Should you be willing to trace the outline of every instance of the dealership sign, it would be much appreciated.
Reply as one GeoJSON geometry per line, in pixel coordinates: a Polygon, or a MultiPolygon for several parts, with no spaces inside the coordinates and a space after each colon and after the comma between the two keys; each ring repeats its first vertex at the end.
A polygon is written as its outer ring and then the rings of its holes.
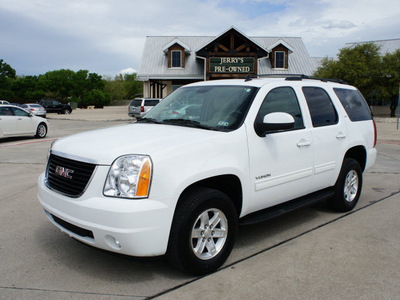
{"type": "Polygon", "coordinates": [[[254,58],[250,57],[210,57],[210,73],[254,73],[254,58]]]}

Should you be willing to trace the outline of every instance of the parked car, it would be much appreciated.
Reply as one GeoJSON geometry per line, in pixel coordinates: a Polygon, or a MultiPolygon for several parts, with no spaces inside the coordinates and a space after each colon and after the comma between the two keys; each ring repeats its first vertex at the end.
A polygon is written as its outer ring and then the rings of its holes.
{"type": "Polygon", "coordinates": [[[48,129],[48,121],[43,118],[35,116],[30,112],[24,109],[15,106],[9,105],[0,105],[0,138],[19,136],[35,136],[39,138],[43,138],[47,135],[48,129]]]}
{"type": "Polygon", "coordinates": [[[298,77],[204,81],[184,86],[169,95],[137,122],[121,126],[83,133],[57,140],[50,150],[47,168],[38,181],[38,197],[46,215],[53,224],[73,238],[89,245],[110,251],[133,256],[156,256],[165,254],[170,263],[180,269],[195,274],[203,274],[215,271],[224,263],[233,248],[238,224],[251,224],[264,221],[324,199],[334,211],[352,211],[360,198],[363,180],[363,172],[372,167],[376,159],[376,127],[366,101],[356,88],[343,83],[298,77]],[[175,119],[164,115],[167,108],[190,104],[199,106],[175,119]]]}
{"type": "Polygon", "coordinates": [[[41,100],[37,103],[39,104],[45,108],[47,113],[70,114],[72,111],[72,107],[68,104],[64,104],[56,100],[43,100],[45,99],[41,100]]]}
{"type": "Polygon", "coordinates": [[[10,104],[8,101],[4,100],[0,100],[0,104],[10,104]]]}
{"type": "Polygon", "coordinates": [[[33,114],[37,116],[44,117],[45,119],[46,115],[46,109],[42,106],[39,104],[31,103],[27,103],[29,104],[23,104],[21,107],[29,111],[33,114]]]}
{"type": "Polygon", "coordinates": [[[156,105],[161,101],[161,99],[155,98],[135,98],[130,102],[129,107],[128,114],[129,116],[138,118],[142,117],[156,105]]]}

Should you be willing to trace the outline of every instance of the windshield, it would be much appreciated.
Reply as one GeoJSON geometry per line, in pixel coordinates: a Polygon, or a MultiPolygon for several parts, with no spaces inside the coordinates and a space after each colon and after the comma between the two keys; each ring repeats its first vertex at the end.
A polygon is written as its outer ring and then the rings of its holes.
{"type": "Polygon", "coordinates": [[[251,103],[257,90],[257,87],[231,86],[204,86],[200,87],[183,87],[172,93],[145,115],[141,122],[150,122],[183,126],[188,126],[214,130],[227,131],[235,130],[241,125],[251,103]]]}

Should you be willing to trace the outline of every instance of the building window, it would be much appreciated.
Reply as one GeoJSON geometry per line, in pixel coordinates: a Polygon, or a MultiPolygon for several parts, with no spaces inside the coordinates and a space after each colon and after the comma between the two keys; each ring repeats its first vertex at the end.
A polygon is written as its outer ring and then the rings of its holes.
{"type": "Polygon", "coordinates": [[[171,67],[174,68],[181,68],[182,66],[182,61],[181,57],[182,55],[181,51],[171,51],[171,67]]]}
{"type": "Polygon", "coordinates": [[[285,52],[281,51],[276,51],[275,54],[275,68],[280,69],[284,69],[285,67],[285,52]]]}

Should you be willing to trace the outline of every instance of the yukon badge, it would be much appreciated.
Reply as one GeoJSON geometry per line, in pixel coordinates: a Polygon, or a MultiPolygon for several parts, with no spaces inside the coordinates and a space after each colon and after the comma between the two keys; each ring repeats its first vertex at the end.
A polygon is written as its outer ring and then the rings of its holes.
{"type": "Polygon", "coordinates": [[[74,172],[74,170],[72,170],[59,166],[57,166],[55,170],[55,174],[66,178],[68,179],[72,179],[72,175],[74,172]]]}

